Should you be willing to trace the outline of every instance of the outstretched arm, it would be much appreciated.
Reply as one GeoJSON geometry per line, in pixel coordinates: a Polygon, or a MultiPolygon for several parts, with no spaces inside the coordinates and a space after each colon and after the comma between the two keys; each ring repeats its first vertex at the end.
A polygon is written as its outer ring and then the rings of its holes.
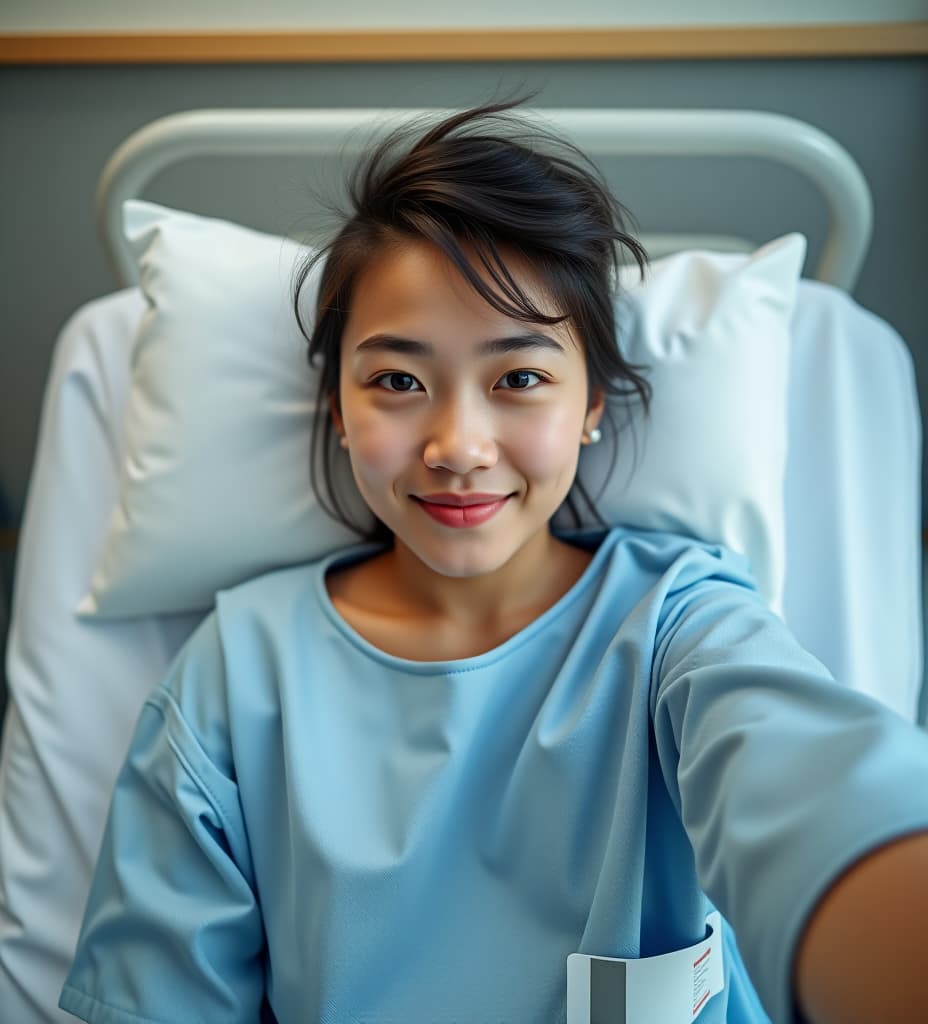
{"type": "Polygon", "coordinates": [[[856,863],[835,882],[815,908],[802,935],[795,960],[794,983],[798,1004],[810,1024],[871,1024],[876,1021],[892,1021],[896,1024],[914,1024],[928,1019],[924,938],[928,914],[928,831],[886,844],[856,863]]]}
{"type": "Polygon", "coordinates": [[[671,795],[679,798],[680,816],[692,844],[699,883],[733,928],[744,963],[768,1014],[777,1022],[797,1019],[801,1010],[812,1024],[877,1024],[928,1021],[922,939],[928,911],[928,734],[870,698],[834,683],[825,670],[754,597],[723,579],[720,567],[717,576],[677,590],[668,602],[655,656],[654,736],[671,795]]]}

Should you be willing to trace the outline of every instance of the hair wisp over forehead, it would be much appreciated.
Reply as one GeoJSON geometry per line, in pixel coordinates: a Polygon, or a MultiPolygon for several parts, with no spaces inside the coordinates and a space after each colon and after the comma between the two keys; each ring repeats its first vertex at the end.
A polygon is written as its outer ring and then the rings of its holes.
{"type": "Polygon", "coordinates": [[[330,395],[337,401],[342,337],[358,277],[376,255],[409,239],[427,240],[446,256],[475,291],[495,310],[513,319],[542,324],[568,323],[583,346],[591,389],[640,400],[647,411],[651,389],[637,368],[624,361],[616,342],[614,292],[623,255],[629,253],[643,275],[648,258],[641,244],[624,229],[628,212],[611,194],[594,165],[577,147],[548,130],[510,113],[519,101],[505,101],[458,112],[433,123],[414,122],[402,125],[373,147],[353,170],[348,183],[349,207],[340,230],[329,245],[309,256],[297,270],[294,292],[294,312],[309,343],[308,359],[322,368],[311,474],[320,503],[343,521],[350,521],[331,487],[333,459],[338,455],[327,405],[330,395]],[[300,313],[300,292],[314,265],[324,258],[313,325],[308,331],[300,313]],[[542,286],[547,311],[517,282],[503,255],[514,252],[542,286]]]}
{"type": "Polygon", "coordinates": [[[406,125],[389,135],[357,169],[349,186],[355,215],[401,235],[427,239],[441,249],[485,300],[505,315],[542,322],[557,322],[534,308],[512,279],[498,249],[502,244],[524,253],[543,277],[559,264],[572,263],[577,272],[607,271],[609,285],[614,279],[620,246],[627,249],[643,271],[647,258],[639,242],[623,231],[624,208],[615,200],[586,156],[568,141],[508,114],[511,104],[500,103],[454,114],[430,128],[408,145],[415,126],[406,125]],[[498,291],[488,289],[465,255],[463,242],[474,252],[498,291]]]}

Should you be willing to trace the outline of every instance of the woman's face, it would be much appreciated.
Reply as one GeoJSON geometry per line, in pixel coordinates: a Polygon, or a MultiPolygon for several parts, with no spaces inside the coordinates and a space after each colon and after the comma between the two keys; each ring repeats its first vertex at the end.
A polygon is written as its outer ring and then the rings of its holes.
{"type": "MultiPolygon", "coordinates": [[[[600,395],[589,405],[585,355],[569,327],[528,324],[496,312],[469,286],[449,260],[428,242],[410,241],[379,254],[358,278],[342,341],[339,410],[333,401],[333,418],[350,456],[355,480],[368,506],[416,557],[438,574],[454,577],[476,576],[498,570],[544,531],[574,481],[582,433],[598,424],[603,409],[600,395]]],[[[555,312],[526,266],[514,258],[506,266],[541,309],[555,312]]]]}

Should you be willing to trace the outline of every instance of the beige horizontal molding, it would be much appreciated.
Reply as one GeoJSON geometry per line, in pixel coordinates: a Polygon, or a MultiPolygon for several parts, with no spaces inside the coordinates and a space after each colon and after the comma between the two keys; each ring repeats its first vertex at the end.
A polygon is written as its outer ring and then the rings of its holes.
{"type": "Polygon", "coordinates": [[[740,27],[466,29],[350,31],[120,33],[0,34],[0,64],[250,63],[281,62],[306,63],[460,61],[587,60],[889,57],[928,55],[928,21],[921,22],[740,27]]]}

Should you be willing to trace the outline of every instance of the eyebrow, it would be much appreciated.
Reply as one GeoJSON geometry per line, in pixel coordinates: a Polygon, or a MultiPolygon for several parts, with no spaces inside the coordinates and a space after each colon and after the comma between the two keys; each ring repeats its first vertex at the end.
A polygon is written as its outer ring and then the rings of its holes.
{"type": "MultiPolygon", "coordinates": [[[[479,354],[485,356],[506,354],[535,349],[545,349],[564,354],[564,348],[556,339],[538,332],[528,333],[484,340],[479,347],[479,354]]],[[[355,353],[375,351],[384,351],[413,356],[429,357],[434,355],[435,349],[431,343],[418,340],[403,338],[388,334],[375,334],[360,342],[356,348],[355,353]]]]}

